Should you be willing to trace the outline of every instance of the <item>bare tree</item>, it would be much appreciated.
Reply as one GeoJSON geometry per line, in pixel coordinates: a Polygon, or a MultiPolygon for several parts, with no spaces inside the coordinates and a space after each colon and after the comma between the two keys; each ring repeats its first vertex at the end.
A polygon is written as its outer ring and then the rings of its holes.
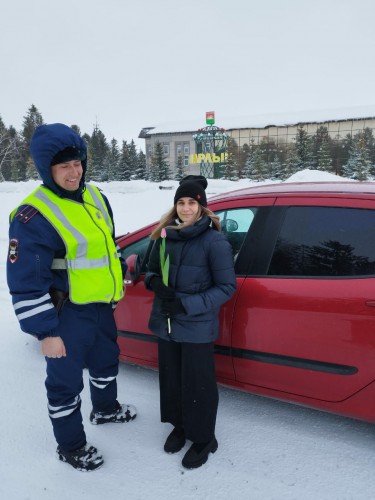
{"type": "Polygon", "coordinates": [[[4,180],[10,180],[10,173],[6,176],[5,171],[6,167],[10,168],[12,161],[19,157],[20,150],[22,146],[18,139],[17,134],[14,129],[14,133],[8,130],[4,127],[0,127],[0,182],[4,182],[4,180]]]}

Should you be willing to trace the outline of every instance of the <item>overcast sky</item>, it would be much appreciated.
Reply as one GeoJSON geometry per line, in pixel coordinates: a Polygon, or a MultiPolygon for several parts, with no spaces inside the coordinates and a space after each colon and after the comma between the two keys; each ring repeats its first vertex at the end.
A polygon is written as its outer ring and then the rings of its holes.
{"type": "Polygon", "coordinates": [[[0,0],[1,27],[0,32],[1,73],[0,78],[0,115],[7,126],[12,125],[19,131],[24,117],[32,103],[36,106],[47,123],[56,122],[80,125],[81,131],[91,134],[96,122],[109,140],[114,136],[118,141],[134,139],[139,146],[144,142],[136,138],[142,128],[168,122],[200,118],[204,127],[206,111],[216,111],[216,124],[220,126],[221,117],[346,107],[375,104],[375,0],[63,0],[0,0]]]}

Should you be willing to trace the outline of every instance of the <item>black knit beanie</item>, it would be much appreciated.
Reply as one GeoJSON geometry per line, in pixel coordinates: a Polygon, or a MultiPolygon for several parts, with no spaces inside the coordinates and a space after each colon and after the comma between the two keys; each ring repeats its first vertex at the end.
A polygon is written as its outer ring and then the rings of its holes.
{"type": "Polygon", "coordinates": [[[63,163],[74,160],[80,160],[82,161],[86,159],[86,155],[85,152],[78,148],[74,147],[66,147],[66,148],[58,152],[52,159],[50,165],[51,167],[57,164],[62,163],[63,163]]]}
{"type": "Polygon", "coordinates": [[[175,194],[174,201],[175,205],[179,199],[183,197],[188,197],[193,199],[200,203],[202,206],[207,207],[207,200],[205,190],[208,184],[207,180],[204,176],[198,175],[189,175],[180,180],[180,184],[175,194]]]}

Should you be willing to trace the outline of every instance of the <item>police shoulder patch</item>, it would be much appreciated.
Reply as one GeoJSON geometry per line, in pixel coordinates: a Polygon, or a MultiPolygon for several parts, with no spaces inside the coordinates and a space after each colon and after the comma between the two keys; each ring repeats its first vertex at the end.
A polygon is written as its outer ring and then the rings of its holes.
{"type": "Polygon", "coordinates": [[[37,213],[38,213],[38,209],[34,207],[29,205],[25,205],[23,208],[18,211],[15,217],[19,222],[26,223],[37,213]]]}
{"type": "Polygon", "coordinates": [[[8,257],[9,260],[12,264],[16,262],[18,258],[19,244],[18,240],[14,238],[11,238],[9,242],[9,246],[8,257]]]}

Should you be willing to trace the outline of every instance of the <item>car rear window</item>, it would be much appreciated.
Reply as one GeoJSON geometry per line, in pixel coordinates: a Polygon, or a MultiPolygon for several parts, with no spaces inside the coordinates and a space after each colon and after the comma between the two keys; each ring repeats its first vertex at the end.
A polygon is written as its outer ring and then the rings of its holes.
{"type": "Polygon", "coordinates": [[[375,274],[375,210],[351,208],[321,207],[289,207],[282,225],[267,275],[308,276],[362,276],[375,274]]]}

